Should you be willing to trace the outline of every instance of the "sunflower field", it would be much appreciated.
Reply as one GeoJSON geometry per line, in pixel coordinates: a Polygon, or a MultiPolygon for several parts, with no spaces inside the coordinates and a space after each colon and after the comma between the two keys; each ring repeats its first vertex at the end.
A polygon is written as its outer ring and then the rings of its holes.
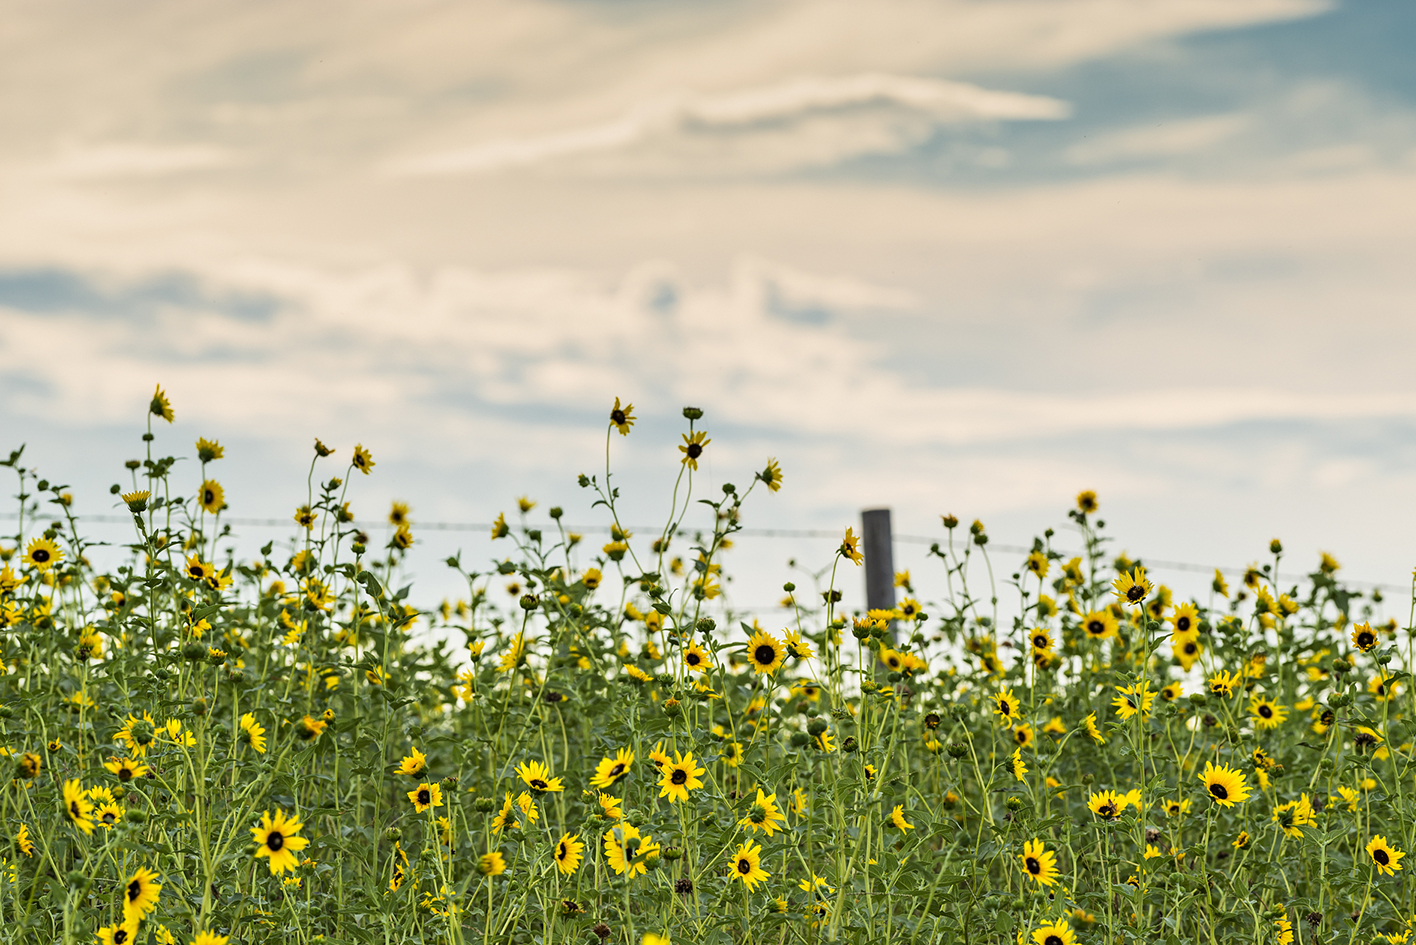
{"type": "Polygon", "coordinates": [[[1326,553],[1303,580],[1280,579],[1281,542],[1232,584],[1218,570],[1202,599],[1181,599],[1111,545],[1095,493],[1081,492],[1059,549],[1049,528],[1026,557],[990,555],[986,527],[943,515],[927,573],[896,575],[900,601],[892,611],[845,611],[841,586],[858,586],[862,552],[850,528],[807,587],[784,583],[780,613],[745,621],[726,604],[722,560],[749,509],[784,486],[775,460],[750,475],[750,486],[694,491],[699,459],[712,447],[700,410],[687,407],[671,506],[652,535],[628,531],[612,479],[614,445],[633,433],[634,407],[616,400],[607,420],[604,468],[578,478],[610,534],[599,548],[527,498],[492,526],[498,557],[481,565],[448,558],[467,591],[434,607],[402,582],[416,526],[396,503],[377,542],[352,510],[360,483],[377,465],[363,445],[340,454],[317,440],[286,542],[238,559],[218,472],[223,446],[203,438],[183,464],[158,444],[173,407],[159,387],[150,403],[142,460],[128,462],[112,501],[133,523],[126,546],[97,549],[64,486],[35,477],[18,449],[4,463],[17,482],[17,527],[0,545],[0,754],[11,770],[0,800],[0,942],[134,943],[630,943],[1202,943],[1407,942],[1416,916],[1416,893],[1402,859],[1416,842],[1416,687],[1411,686],[1412,612],[1386,618],[1381,593],[1346,586],[1326,553]]]}

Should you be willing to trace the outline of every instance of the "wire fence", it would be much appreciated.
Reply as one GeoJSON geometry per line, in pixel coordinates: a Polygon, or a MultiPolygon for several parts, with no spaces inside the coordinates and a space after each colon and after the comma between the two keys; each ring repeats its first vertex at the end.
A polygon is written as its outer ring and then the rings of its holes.
{"type": "MultiPolygon", "coordinates": [[[[1242,577],[1250,568],[1149,558],[1144,556],[1140,559],[1148,569],[1161,569],[1213,575],[1216,571],[1226,576],[1242,577]]],[[[738,529],[736,534],[746,537],[806,539],[840,539],[843,530],[768,528],[744,528],[738,529]]],[[[492,522],[419,522],[410,523],[417,530],[441,532],[491,533],[492,522]]],[[[292,519],[224,516],[219,521],[234,527],[291,528],[292,519]]],[[[80,523],[131,524],[132,516],[96,514],[75,517],[80,523]]],[[[947,544],[947,538],[894,533],[892,541],[920,545],[947,544]]],[[[1032,552],[1032,546],[990,542],[985,547],[991,552],[1026,555],[1032,552]]],[[[608,534],[612,530],[610,525],[562,525],[566,531],[581,534],[608,534]]],[[[1397,585],[1393,582],[1378,582],[1343,578],[1343,585],[1362,589],[1391,588],[1397,585]]],[[[388,527],[387,522],[359,520],[349,524],[365,531],[388,527]]],[[[1308,574],[1279,573],[1275,579],[1280,582],[1308,580],[1308,574]]],[[[656,534],[662,530],[659,526],[625,526],[629,532],[656,534]]],[[[0,519],[17,519],[18,512],[0,512],[0,519]]],[[[1078,551],[1060,551],[1065,556],[1078,556],[1078,551]]],[[[554,529],[555,525],[545,525],[544,530],[554,529]]],[[[39,516],[46,521],[53,517],[39,516]]]]}

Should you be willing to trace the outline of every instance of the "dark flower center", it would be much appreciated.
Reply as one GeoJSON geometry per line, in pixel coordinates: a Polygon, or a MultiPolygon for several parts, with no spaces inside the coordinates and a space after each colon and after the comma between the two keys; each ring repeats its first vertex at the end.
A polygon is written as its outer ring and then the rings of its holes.
{"type": "Polygon", "coordinates": [[[272,831],[267,835],[266,845],[269,850],[276,853],[284,847],[285,839],[282,833],[278,831],[272,831]]]}
{"type": "Polygon", "coordinates": [[[76,820],[80,819],[80,808],[77,801],[72,801],[70,807],[70,814],[72,819],[76,820]]]}
{"type": "Polygon", "coordinates": [[[101,818],[104,823],[110,825],[116,822],[116,815],[110,811],[102,814],[101,818]]]}
{"type": "Polygon", "coordinates": [[[998,704],[998,712],[1004,716],[1009,716],[1011,713],[1011,709],[1008,701],[1004,698],[1000,698],[998,704]]]}
{"type": "Polygon", "coordinates": [[[548,787],[548,783],[541,779],[532,779],[529,783],[532,788],[538,791],[546,791],[548,787]]]}
{"type": "Polygon", "coordinates": [[[1267,705],[1261,705],[1258,710],[1261,716],[1266,719],[1273,717],[1273,709],[1267,705]]]}
{"type": "Polygon", "coordinates": [[[1025,866],[1028,872],[1033,875],[1038,875],[1041,871],[1041,865],[1039,861],[1032,857],[1028,857],[1025,861],[1025,866]]]}
{"type": "Polygon", "coordinates": [[[133,776],[133,770],[126,766],[122,766],[117,773],[120,782],[128,782],[133,776]]]}
{"type": "Polygon", "coordinates": [[[696,459],[702,454],[703,450],[702,446],[696,443],[692,443],[687,448],[687,456],[691,459],[696,459]]]}
{"type": "Polygon", "coordinates": [[[612,779],[617,778],[625,771],[625,764],[621,763],[616,763],[611,769],[608,776],[612,779]]]}
{"type": "Polygon", "coordinates": [[[744,875],[751,874],[753,867],[751,861],[744,857],[739,859],[737,863],[737,868],[738,872],[744,875]]]}
{"type": "Polygon", "coordinates": [[[423,789],[418,792],[418,802],[422,805],[429,805],[431,799],[429,790],[423,789]]]}
{"type": "Polygon", "coordinates": [[[203,491],[203,501],[205,505],[212,505],[215,501],[215,494],[213,490],[208,489],[203,491]]]}
{"type": "Polygon", "coordinates": [[[1118,811],[1115,805],[1111,803],[1106,803],[1099,809],[1098,813],[1105,817],[1113,817],[1117,815],[1118,811]]]}
{"type": "Polygon", "coordinates": [[[623,425],[626,421],[626,414],[621,410],[614,410],[611,414],[612,421],[617,425],[623,425]]]}
{"type": "Polygon", "coordinates": [[[1127,590],[1126,597],[1129,602],[1137,602],[1143,599],[1145,595],[1145,591],[1143,587],[1139,585],[1135,585],[1127,590]]]}
{"type": "Polygon", "coordinates": [[[557,860],[564,860],[569,854],[567,843],[563,842],[558,845],[557,856],[557,860]]]}
{"type": "Polygon", "coordinates": [[[1175,626],[1176,630],[1182,633],[1189,631],[1192,622],[1188,616],[1181,616],[1176,619],[1175,626]]]}
{"type": "Polygon", "coordinates": [[[32,560],[36,563],[44,563],[50,561],[50,553],[47,549],[41,548],[36,548],[31,555],[32,560]]]}
{"type": "Polygon", "coordinates": [[[1043,635],[1039,635],[1033,638],[1033,646],[1038,649],[1043,649],[1047,648],[1049,638],[1043,635]]]}
{"type": "Polygon", "coordinates": [[[1186,655],[1192,656],[1196,654],[1198,650],[1198,645],[1193,642],[1188,642],[1183,649],[1186,655]]]}
{"type": "Polygon", "coordinates": [[[135,902],[142,896],[142,883],[135,879],[128,884],[127,891],[128,901],[135,902]]]}
{"type": "Polygon", "coordinates": [[[1384,866],[1389,864],[1390,859],[1386,850],[1378,848],[1372,854],[1376,862],[1384,866]]]}
{"type": "Polygon", "coordinates": [[[670,780],[672,784],[678,785],[682,785],[686,783],[688,779],[688,773],[685,769],[679,768],[671,772],[670,780]]]}
{"type": "Polygon", "coordinates": [[[1064,940],[1059,936],[1055,934],[1049,934],[1044,940],[1044,945],[1064,945],[1064,940]]]}
{"type": "Polygon", "coordinates": [[[1087,623],[1087,631],[1093,635],[1101,635],[1105,630],[1105,626],[1104,622],[1098,620],[1094,620],[1087,623]]]}
{"type": "Polygon", "coordinates": [[[777,658],[777,654],[774,647],[769,644],[760,644],[754,651],[754,658],[757,663],[761,665],[769,665],[775,662],[777,658]]]}
{"type": "Polygon", "coordinates": [[[128,931],[120,927],[114,931],[112,938],[113,945],[124,945],[128,940],[128,931]]]}
{"type": "Polygon", "coordinates": [[[1375,642],[1374,635],[1364,632],[1358,635],[1357,645],[1363,649],[1367,649],[1373,646],[1375,642]]]}
{"type": "Polygon", "coordinates": [[[1208,786],[1212,796],[1220,800],[1225,800],[1229,798],[1229,793],[1226,787],[1221,784],[1215,783],[1208,786]]]}
{"type": "Polygon", "coordinates": [[[686,660],[687,664],[691,666],[695,666],[700,665],[701,659],[697,653],[691,652],[687,655],[686,660]]]}

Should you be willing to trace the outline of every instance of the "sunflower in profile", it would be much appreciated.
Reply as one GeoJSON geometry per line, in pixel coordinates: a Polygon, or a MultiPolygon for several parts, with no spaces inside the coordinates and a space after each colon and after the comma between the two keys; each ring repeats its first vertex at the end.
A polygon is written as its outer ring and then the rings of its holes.
{"type": "Polygon", "coordinates": [[[1254,720],[1255,725],[1260,728],[1270,730],[1276,728],[1286,720],[1288,710],[1272,700],[1253,695],[1250,702],[1249,711],[1254,720]]]}
{"type": "Polygon", "coordinates": [[[776,492],[780,490],[783,477],[778,461],[773,458],[769,458],[766,468],[760,472],[756,473],[756,478],[763,482],[771,492],[776,492]]]}
{"type": "Polygon", "coordinates": [[[1089,612],[1083,619],[1082,626],[1088,638],[1094,640],[1102,640],[1116,635],[1118,627],[1117,619],[1107,610],[1089,612]]]}
{"type": "Polygon", "coordinates": [[[1354,625],[1351,632],[1351,641],[1354,647],[1364,653],[1369,652],[1376,647],[1378,640],[1377,634],[1368,623],[1354,625]]]}
{"type": "Polygon", "coordinates": [[[443,801],[440,783],[423,783],[411,791],[407,792],[407,797],[413,804],[417,813],[422,813],[430,809],[443,806],[443,801]]]}
{"type": "Polygon", "coordinates": [[[563,780],[558,777],[551,777],[549,768],[541,761],[529,761],[516,767],[515,772],[536,794],[542,794],[550,792],[560,792],[564,790],[563,780]]]}
{"type": "Polygon", "coordinates": [[[661,788],[660,797],[668,797],[671,802],[688,801],[689,791],[702,788],[704,783],[699,777],[706,773],[706,769],[697,765],[691,752],[680,755],[677,751],[675,760],[662,763],[660,767],[661,776],[658,782],[661,788]]]}
{"type": "Polygon", "coordinates": [[[620,398],[616,396],[614,406],[610,413],[610,425],[623,436],[627,436],[635,422],[632,404],[628,403],[621,406],[620,398]]]}
{"type": "Polygon", "coordinates": [[[991,699],[994,713],[999,716],[1000,724],[1011,725],[1020,720],[1021,702],[1013,693],[1010,687],[1003,690],[991,699]]]}
{"type": "Polygon", "coordinates": [[[699,672],[705,672],[710,666],[710,658],[708,653],[695,642],[688,645],[683,651],[683,663],[690,671],[699,672]]]}
{"type": "Polygon", "coordinates": [[[426,757],[417,747],[411,747],[411,754],[402,758],[400,764],[394,773],[415,778],[420,778],[427,772],[427,764],[426,757]]]}
{"type": "Polygon", "coordinates": [[[770,874],[761,868],[761,846],[748,841],[740,845],[730,859],[730,877],[742,882],[749,891],[754,891],[757,885],[769,878],[770,874]]]}
{"type": "Polygon", "coordinates": [[[1119,694],[1111,703],[1123,720],[1128,720],[1139,713],[1143,719],[1149,717],[1151,709],[1156,693],[1149,690],[1149,682],[1137,683],[1127,687],[1115,687],[1119,694]]]}
{"type": "Polygon", "coordinates": [[[518,667],[525,659],[526,646],[524,636],[524,631],[519,631],[513,639],[509,648],[499,659],[498,672],[508,672],[518,667]]]}
{"type": "Polygon", "coordinates": [[[258,723],[253,713],[248,712],[242,715],[239,721],[240,738],[249,744],[258,753],[264,754],[266,750],[266,729],[258,723]]]}
{"type": "Polygon", "coordinates": [[[92,835],[95,825],[93,818],[93,806],[78,779],[72,779],[63,784],[63,796],[66,814],[71,823],[87,835],[92,835]]]}
{"type": "Polygon", "coordinates": [[[1041,926],[1032,933],[1032,940],[1035,945],[1074,945],[1074,935],[1069,925],[1065,919],[1060,919],[1055,922],[1041,926]]]}
{"type": "Polygon", "coordinates": [[[309,715],[304,715],[295,725],[295,734],[303,741],[311,741],[320,737],[328,726],[328,721],[321,719],[316,719],[309,715]]]}
{"type": "Polygon", "coordinates": [[[684,444],[677,447],[684,455],[680,463],[695,471],[698,469],[698,461],[707,445],[712,442],[703,431],[696,431],[689,435],[683,435],[684,444]]]}
{"type": "Polygon", "coordinates": [[[497,876],[505,873],[507,866],[505,859],[502,853],[498,851],[494,851],[485,854],[479,858],[477,865],[478,872],[487,877],[497,876]]]}
{"type": "Polygon", "coordinates": [[[36,537],[27,545],[23,560],[42,573],[46,571],[55,564],[62,562],[64,555],[62,550],[50,539],[42,537],[36,537]]]}
{"type": "Polygon", "coordinates": [[[748,641],[746,652],[750,666],[758,674],[771,674],[782,665],[786,655],[786,648],[775,636],[764,630],[757,630],[748,641]]]}
{"type": "Polygon", "coordinates": [[[1083,721],[1083,727],[1089,736],[1097,743],[1104,743],[1105,740],[1097,725],[1095,712],[1088,715],[1083,721]]]}
{"type": "Polygon", "coordinates": [[[225,508],[224,493],[223,487],[216,480],[207,480],[202,483],[199,495],[199,505],[205,511],[212,514],[217,514],[225,508]]]}
{"type": "Polygon", "coordinates": [[[565,833],[558,842],[555,850],[554,857],[558,870],[566,876],[575,873],[579,867],[583,856],[584,844],[577,835],[565,833]]]}
{"type": "Polygon", "coordinates": [[[1138,605],[1142,603],[1154,587],[1146,578],[1144,566],[1137,565],[1134,569],[1129,572],[1123,571],[1119,577],[1113,582],[1112,587],[1117,597],[1132,605],[1138,605]]]}
{"type": "Polygon", "coordinates": [[[904,814],[902,805],[895,805],[892,810],[890,816],[890,823],[897,829],[903,832],[914,829],[914,825],[910,824],[907,820],[904,814]]]}
{"type": "Polygon", "coordinates": [[[268,810],[263,813],[260,825],[251,829],[257,849],[254,856],[258,859],[264,857],[268,858],[270,871],[272,875],[295,869],[299,864],[298,851],[303,850],[308,843],[308,839],[297,835],[304,825],[295,817],[289,817],[278,808],[273,819],[268,810]]]}
{"type": "Polygon", "coordinates": [[[1199,777],[1204,783],[1206,791],[1215,802],[1225,807],[1229,807],[1247,800],[1250,796],[1245,777],[1239,770],[1213,764],[1207,760],[1205,770],[1199,777]]]}
{"type": "Polygon", "coordinates": [[[598,764],[595,773],[590,780],[590,786],[603,789],[612,787],[619,781],[628,775],[635,756],[632,750],[628,748],[619,748],[614,757],[604,757],[598,764]]]}
{"type": "Polygon", "coordinates": [[[156,882],[157,874],[143,866],[133,874],[124,885],[123,908],[125,921],[141,920],[156,908],[161,892],[162,886],[156,882]]]}
{"type": "Polygon", "coordinates": [[[1366,846],[1366,851],[1381,875],[1393,875],[1402,868],[1399,861],[1404,857],[1404,853],[1389,845],[1384,836],[1374,836],[1366,846]]]}
{"type": "Polygon", "coordinates": [[[769,837],[785,823],[785,817],[776,804],[776,794],[767,795],[758,787],[755,801],[745,817],[739,821],[739,825],[753,832],[762,831],[769,837]]]}
{"type": "Polygon", "coordinates": [[[1054,884],[1060,872],[1056,864],[1056,854],[1046,849],[1044,843],[1039,839],[1034,839],[1024,844],[1023,852],[1019,857],[1022,861],[1025,873],[1042,886],[1050,886],[1054,884]]]}
{"type": "Polygon", "coordinates": [[[626,874],[629,878],[647,873],[646,857],[659,852],[660,846],[647,834],[641,835],[639,829],[624,822],[612,828],[604,834],[604,853],[611,868],[618,874],[626,874]]]}
{"type": "Polygon", "coordinates": [[[367,476],[376,464],[372,457],[371,453],[360,444],[355,447],[351,463],[352,467],[358,470],[367,476]]]}
{"type": "Polygon", "coordinates": [[[1309,796],[1303,793],[1297,801],[1292,801],[1274,807],[1271,820],[1279,825],[1286,835],[1293,838],[1302,838],[1303,834],[1301,827],[1315,825],[1314,814],[1309,796]]]}
{"type": "Polygon", "coordinates": [[[853,528],[847,527],[842,543],[838,549],[838,554],[858,565],[862,564],[864,555],[859,551],[860,538],[853,533],[853,528]]]}

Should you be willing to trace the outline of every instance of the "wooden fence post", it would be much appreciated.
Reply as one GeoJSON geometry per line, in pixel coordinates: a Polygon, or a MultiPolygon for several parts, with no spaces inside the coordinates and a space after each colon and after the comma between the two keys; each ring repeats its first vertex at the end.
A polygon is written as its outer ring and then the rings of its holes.
{"type": "Polygon", "coordinates": [[[894,578],[891,520],[890,508],[863,510],[861,514],[867,609],[893,610],[896,604],[894,578]]]}

